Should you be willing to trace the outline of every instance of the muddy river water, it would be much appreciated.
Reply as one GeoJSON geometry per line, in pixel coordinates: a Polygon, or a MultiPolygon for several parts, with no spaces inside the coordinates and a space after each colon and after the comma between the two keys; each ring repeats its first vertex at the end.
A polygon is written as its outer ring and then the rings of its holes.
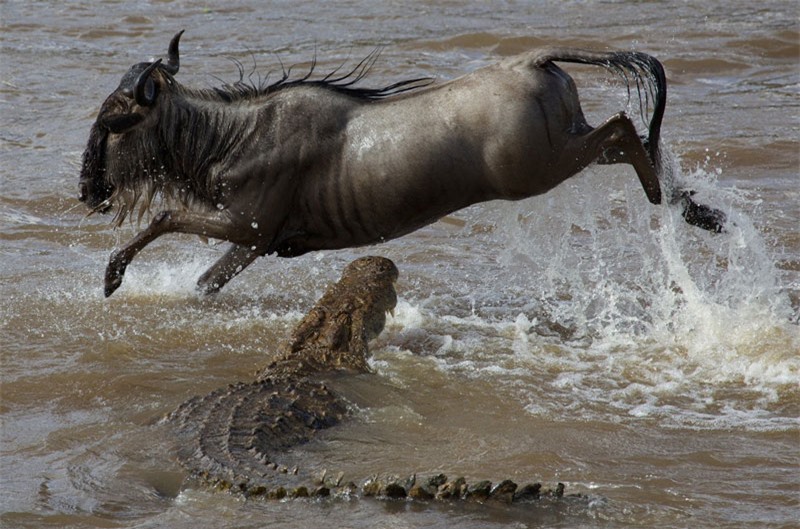
{"type": "MultiPolygon", "coordinates": [[[[795,527],[800,516],[800,331],[800,21],[795,3],[769,0],[517,2],[198,2],[174,0],[118,2],[4,0],[0,5],[0,471],[0,526],[9,528],[388,527],[795,527]],[[189,236],[166,236],[140,254],[114,297],[104,299],[101,279],[110,251],[132,235],[135,225],[111,229],[108,217],[92,216],[76,200],[81,154],[96,111],[130,65],[164,54],[169,38],[183,28],[180,82],[205,88],[238,78],[233,58],[262,76],[317,56],[320,71],[358,60],[381,45],[383,52],[364,85],[381,85],[411,77],[453,78],[498,59],[545,43],[647,51],[663,61],[671,84],[663,132],[677,180],[694,188],[703,201],[728,212],[729,231],[716,236],[684,224],[676,210],[648,204],[631,167],[592,167],[547,195],[518,202],[494,202],[472,207],[404,238],[375,247],[309,254],[295,259],[262,258],[212,299],[194,293],[194,281],[225,249],[189,236]],[[175,460],[175,439],[159,420],[188,398],[253,375],[347,262],[367,253],[384,255],[397,262],[399,304],[384,333],[372,343],[374,374],[344,383],[354,418],[294,453],[311,467],[338,469],[355,478],[379,474],[439,473],[477,479],[560,482],[585,500],[520,508],[359,500],[267,502],[214,492],[189,479],[175,460]]],[[[631,104],[621,84],[602,70],[565,67],[575,75],[590,122],[596,123],[631,104]]]]}

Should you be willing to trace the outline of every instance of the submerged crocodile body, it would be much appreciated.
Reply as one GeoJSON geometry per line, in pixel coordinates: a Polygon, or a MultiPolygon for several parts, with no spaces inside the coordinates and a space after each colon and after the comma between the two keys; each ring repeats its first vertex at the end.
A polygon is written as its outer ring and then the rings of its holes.
{"type": "Polygon", "coordinates": [[[341,422],[348,414],[348,404],[324,383],[324,379],[337,373],[368,373],[368,342],[383,330],[386,313],[394,308],[396,301],[394,285],[399,272],[392,261],[381,257],[366,257],[355,260],[346,267],[340,280],[331,286],[294,330],[288,344],[281,350],[279,358],[258,373],[256,380],[248,383],[240,382],[187,401],[168,417],[180,437],[179,461],[195,476],[215,487],[254,496],[274,498],[339,495],[381,496],[390,498],[495,500],[508,503],[533,500],[543,496],[561,497],[564,485],[543,491],[538,483],[519,487],[508,479],[494,486],[486,480],[469,485],[463,478],[449,481],[442,474],[418,481],[414,476],[405,480],[371,478],[359,484],[323,474],[315,477],[296,467],[290,467],[280,463],[281,455],[293,447],[311,440],[317,433],[341,422]]]}

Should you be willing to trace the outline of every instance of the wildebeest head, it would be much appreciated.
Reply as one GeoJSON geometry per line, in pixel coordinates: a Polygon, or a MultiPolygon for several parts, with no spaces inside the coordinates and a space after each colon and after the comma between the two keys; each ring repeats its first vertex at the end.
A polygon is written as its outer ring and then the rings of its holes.
{"type": "Polygon", "coordinates": [[[148,117],[152,115],[159,102],[159,94],[174,83],[172,76],[179,71],[179,40],[184,31],[180,31],[171,39],[166,65],[161,59],[151,62],[144,62],[133,65],[123,77],[117,89],[105,100],[91,129],[87,146],[83,156],[83,161],[79,184],[79,201],[86,203],[92,212],[99,211],[104,213],[110,209],[119,185],[115,180],[117,176],[108,171],[109,161],[107,155],[111,143],[120,143],[123,137],[147,126],[148,117]]]}

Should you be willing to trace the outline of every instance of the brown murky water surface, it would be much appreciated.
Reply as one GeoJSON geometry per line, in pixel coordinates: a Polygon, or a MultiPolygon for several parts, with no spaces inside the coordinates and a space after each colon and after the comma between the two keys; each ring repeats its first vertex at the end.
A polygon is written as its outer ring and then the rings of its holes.
{"type": "MultiPolygon", "coordinates": [[[[798,307],[800,298],[800,39],[797,6],[784,1],[626,2],[279,2],[200,3],[179,1],[63,3],[7,0],[0,4],[0,121],[0,321],[2,325],[0,526],[7,527],[287,527],[793,527],[800,518],[800,416],[798,307]],[[181,83],[208,87],[238,77],[231,57],[262,74],[318,56],[322,69],[357,60],[381,44],[384,53],[366,82],[378,85],[420,75],[449,79],[497,59],[545,43],[644,50],[661,58],[668,72],[671,91],[663,130],[679,179],[734,221],[728,233],[714,236],[681,223],[677,211],[649,206],[630,167],[591,168],[548,195],[516,203],[491,203],[474,207],[400,240],[373,248],[312,254],[292,260],[261,259],[213,299],[196,296],[192,284],[225,247],[182,236],[165,237],[134,262],[120,291],[107,301],[102,294],[102,274],[110,251],[133,233],[133,226],[112,230],[101,216],[88,218],[75,197],[81,152],[96,111],[130,65],[163,54],[172,34],[183,27],[181,83]],[[375,374],[344,383],[355,417],[323,439],[294,451],[311,467],[338,469],[355,478],[380,473],[442,472],[477,479],[562,482],[586,500],[522,509],[377,501],[251,501],[208,490],[188,479],[175,460],[175,440],[158,420],[187,398],[251,376],[348,261],[371,252],[394,258],[401,271],[398,308],[382,336],[373,343],[375,374]]],[[[623,86],[600,70],[568,68],[577,80],[591,121],[596,122],[629,105],[623,86]]]]}

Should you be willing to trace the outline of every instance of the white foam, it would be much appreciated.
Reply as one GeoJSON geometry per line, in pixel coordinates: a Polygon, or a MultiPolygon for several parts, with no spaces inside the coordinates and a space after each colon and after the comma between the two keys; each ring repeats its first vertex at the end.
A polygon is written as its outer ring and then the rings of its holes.
{"type": "Polygon", "coordinates": [[[177,297],[184,298],[196,293],[196,279],[212,264],[206,258],[188,257],[177,262],[151,262],[143,259],[136,261],[136,265],[129,268],[126,272],[123,284],[120,288],[119,294],[131,297],[177,297]]]}

